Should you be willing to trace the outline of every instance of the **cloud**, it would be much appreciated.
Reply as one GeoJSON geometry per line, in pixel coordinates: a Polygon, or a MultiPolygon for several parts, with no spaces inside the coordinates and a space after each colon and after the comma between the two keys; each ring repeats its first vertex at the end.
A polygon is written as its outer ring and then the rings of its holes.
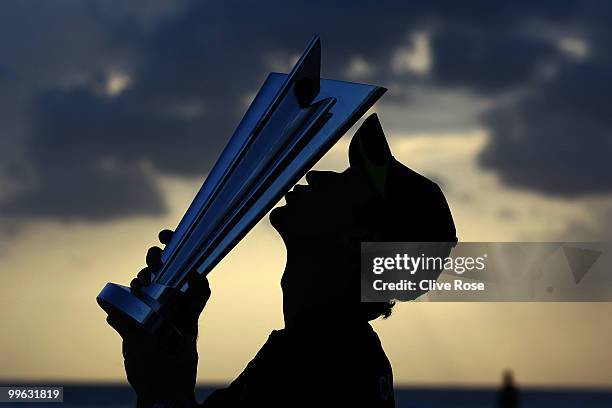
{"type": "MultiPolygon", "coordinates": [[[[148,166],[155,172],[185,176],[201,175],[208,171],[244,111],[244,95],[254,93],[267,74],[271,55],[297,55],[312,33],[312,27],[303,23],[288,33],[283,18],[275,8],[271,15],[240,5],[234,15],[226,14],[232,8],[225,4],[190,2],[185,4],[185,11],[163,18],[155,24],[137,24],[131,16],[112,18],[111,9],[98,4],[90,10],[73,3],[63,3],[70,13],[68,19],[58,10],[47,10],[47,18],[36,13],[41,25],[56,27],[58,32],[46,40],[35,30],[21,39],[33,49],[18,62],[29,67],[22,71],[24,89],[18,90],[27,95],[27,137],[19,138],[18,150],[23,151],[19,182],[23,187],[4,198],[0,207],[4,215],[26,217],[82,218],[95,220],[136,214],[154,214],[163,210],[164,202],[149,172],[143,171],[141,166],[148,166]],[[144,196],[139,200],[130,192],[129,185],[144,196]],[[48,62],[40,63],[41,54],[50,54],[48,62]],[[115,172],[110,172],[105,164],[111,163],[115,172]],[[68,59],[62,61],[64,54],[71,54],[68,59]],[[65,32],[58,26],[66,24],[65,32]]],[[[328,57],[326,66],[341,73],[358,48],[356,44],[328,57]]],[[[323,17],[315,23],[339,43],[349,45],[352,35],[338,32],[336,23],[323,17]]],[[[304,15],[318,16],[319,9],[303,3],[301,15],[293,14],[291,8],[283,7],[289,20],[301,21],[304,15]]],[[[372,49],[376,41],[363,33],[364,44],[372,49]]],[[[14,172],[3,171],[2,176],[15,183],[14,172]]],[[[352,25],[358,24],[361,14],[352,16],[352,25]]],[[[24,13],[23,8],[17,8],[12,14],[24,13]]],[[[390,35],[389,29],[378,36],[390,35]]]]}
{"type": "Polygon", "coordinates": [[[101,166],[83,164],[79,168],[78,175],[70,174],[72,169],[60,168],[60,171],[54,171],[50,174],[43,174],[32,186],[2,206],[4,212],[17,216],[26,215],[30,218],[49,217],[70,221],[84,220],[95,221],[105,221],[114,215],[159,215],[165,212],[163,200],[151,177],[140,170],[128,168],[105,168],[101,166]]]}
{"type": "Polygon", "coordinates": [[[411,41],[412,43],[410,47],[400,48],[396,51],[391,62],[391,66],[393,71],[399,74],[407,72],[422,75],[429,73],[431,69],[431,48],[429,36],[423,32],[417,32],[412,35],[411,41]]]}
{"type": "Polygon", "coordinates": [[[557,46],[549,41],[507,29],[482,30],[482,28],[462,27],[458,28],[449,28],[437,31],[432,40],[434,76],[441,86],[463,86],[477,92],[492,92],[503,91],[513,87],[521,86],[535,77],[541,65],[559,52],[557,46]]]}
{"type": "MultiPolygon", "coordinates": [[[[573,128],[603,152],[607,122],[595,121],[598,101],[585,96],[582,104],[559,103],[546,106],[544,96],[560,92],[561,80],[542,85],[541,74],[551,65],[572,80],[571,67],[590,63],[605,41],[601,40],[605,20],[589,8],[585,12],[573,2],[561,2],[549,7],[524,1],[502,5],[482,1],[466,6],[451,2],[386,2],[356,1],[349,5],[330,3],[324,7],[304,0],[292,3],[172,2],[158,0],[153,8],[145,1],[135,3],[63,1],[41,9],[28,2],[0,5],[0,54],[16,56],[0,72],[9,92],[0,97],[0,137],[6,148],[0,159],[6,163],[0,177],[22,186],[1,200],[0,210],[8,216],[101,220],[135,214],[158,214],[165,206],[152,174],[160,173],[188,176],[205,175],[244,111],[245,95],[253,95],[271,68],[288,65],[314,32],[324,38],[323,76],[343,78],[350,72],[361,80],[394,86],[386,100],[396,108],[408,109],[417,101],[399,97],[412,89],[459,90],[492,98],[526,87],[533,90],[526,99],[511,107],[496,106],[483,120],[492,130],[492,139],[481,160],[483,166],[499,173],[504,181],[548,193],[576,194],[606,189],[598,165],[587,161],[589,143],[579,151],[583,167],[576,172],[562,166],[549,148],[555,138],[549,135],[566,129],[563,123],[553,122],[558,113],[575,117],[573,128]],[[513,166],[511,159],[526,162],[530,154],[537,155],[548,168],[539,179],[513,166]],[[529,127],[518,140],[503,125],[517,121],[529,127]],[[546,173],[566,173],[564,187],[548,184],[546,173]],[[549,120],[544,124],[526,106],[540,110],[549,120]],[[555,34],[566,26],[573,30],[562,37],[555,34]],[[24,26],[26,15],[32,23],[24,26]],[[18,166],[19,171],[5,171],[18,166]]],[[[586,75],[596,66],[582,65],[586,75]]],[[[565,143],[573,143],[568,130],[565,143]]]]}
{"type": "Polygon", "coordinates": [[[536,87],[525,96],[508,105],[501,106],[488,112],[483,119],[492,131],[492,138],[482,153],[479,161],[484,168],[494,170],[506,184],[547,194],[568,197],[612,192],[612,166],[609,161],[612,156],[612,113],[608,100],[612,90],[612,65],[607,57],[569,64],[562,67],[555,78],[536,87]]]}
{"type": "Polygon", "coordinates": [[[608,198],[598,198],[588,201],[581,216],[576,216],[569,218],[566,226],[553,240],[559,241],[580,242],[608,242],[612,241],[612,201],[608,198]]]}
{"type": "MultiPolygon", "coordinates": [[[[199,35],[197,21],[183,25],[185,17],[146,30],[140,28],[126,29],[124,20],[113,20],[102,28],[95,24],[80,31],[76,50],[53,49],[57,55],[48,62],[32,64],[35,55],[29,55],[21,61],[29,69],[19,70],[22,79],[15,82],[12,96],[28,94],[20,113],[27,117],[28,129],[18,137],[6,132],[1,136],[15,152],[24,152],[20,162],[4,157],[1,179],[22,185],[10,194],[4,193],[0,207],[4,216],[101,220],[136,214],[159,214],[166,208],[151,172],[142,170],[147,165],[157,171],[182,175],[205,174],[240,115],[235,101],[247,85],[254,86],[251,78],[240,79],[238,66],[233,70],[212,59],[213,51],[209,51],[199,35]],[[65,70],[53,67],[69,51],[74,51],[83,61],[64,60],[65,70]],[[127,59],[121,49],[135,51],[127,59]],[[79,44],[88,42],[91,50],[81,49],[79,44]],[[110,48],[116,53],[109,55],[104,51],[110,48]],[[218,78],[223,72],[228,78],[218,78]]],[[[82,19],[100,22],[86,11],[77,14],[78,5],[70,4],[73,14],[69,28],[82,19]]],[[[66,32],[48,40],[57,47],[64,43],[75,46],[67,37],[75,34],[66,32]]],[[[32,40],[22,39],[35,48],[40,36],[30,33],[32,40]]],[[[56,26],[54,13],[41,23],[56,26]]],[[[43,49],[34,49],[31,54],[48,52],[43,49]]],[[[262,71],[253,66],[255,76],[262,71]]]]}

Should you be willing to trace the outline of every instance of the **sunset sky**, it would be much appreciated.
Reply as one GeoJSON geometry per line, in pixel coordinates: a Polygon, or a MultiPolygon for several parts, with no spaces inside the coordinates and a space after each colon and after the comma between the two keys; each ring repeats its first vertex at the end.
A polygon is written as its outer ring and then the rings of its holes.
{"type": "MultiPolygon", "coordinates": [[[[350,2],[313,6],[311,2],[91,1],[53,1],[0,1],[0,323],[0,380],[124,381],[119,337],[107,324],[94,298],[107,281],[127,284],[142,267],[147,247],[155,244],[158,230],[175,227],[268,71],[287,72],[314,32],[322,36],[322,76],[386,86],[389,92],[375,105],[397,160],[438,182],[447,197],[461,241],[609,241],[612,237],[612,126],[609,97],[612,92],[612,61],[609,55],[611,18],[607,1],[537,3],[529,2],[350,2]]],[[[504,368],[513,368],[520,384],[562,386],[612,386],[612,304],[578,304],[412,303],[398,305],[390,319],[374,323],[393,366],[396,384],[495,384],[504,368]]],[[[280,279],[285,261],[284,245],[265,217],[209,276],[213,293],[201,319],[199,381],[219,383],[235,378],[273,330],[282,326],[280,279]]],[[[316,169],[343,170],[347,165],[347,145],[356,126],[317,164],[316,169]]]]}

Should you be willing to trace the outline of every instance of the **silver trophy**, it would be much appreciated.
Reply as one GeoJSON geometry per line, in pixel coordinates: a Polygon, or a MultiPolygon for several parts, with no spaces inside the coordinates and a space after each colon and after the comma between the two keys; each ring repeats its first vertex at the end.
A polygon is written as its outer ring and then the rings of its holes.
{"type": "Polygon", "coordinates": [[[97,297],[97,302],[108,314],[119,313],[129,317],[151,333],[161,338],[180,338],[181,334],[165,313],[177,292],[187,290],[189,273],[195,270],[204,277],[286,193],[387,90],[381,87],[320,78],[320,40],[315,36],[289,74],[270,73],[182,219],[162,254],[163,265],[150,284],[135,295],[128,287],[108,282],[97,297]]]}

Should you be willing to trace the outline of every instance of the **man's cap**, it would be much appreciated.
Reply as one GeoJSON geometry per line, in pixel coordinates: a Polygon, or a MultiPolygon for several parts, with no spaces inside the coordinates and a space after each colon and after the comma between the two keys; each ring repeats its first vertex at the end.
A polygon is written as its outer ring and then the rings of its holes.
{"type": "Polygon", "coordinates": [[[456,232],[451,213],[443,193],[436,183],[405,166],[394,158],[377,115],[372,113],[363,123],[354,135],[349,145],[349,161],[351,168],[361,168],[382,200],[381,213],[376,215],[383,222],[397,232],[391,238],[396,241],[431,242],[457,242],[456,232]]]}

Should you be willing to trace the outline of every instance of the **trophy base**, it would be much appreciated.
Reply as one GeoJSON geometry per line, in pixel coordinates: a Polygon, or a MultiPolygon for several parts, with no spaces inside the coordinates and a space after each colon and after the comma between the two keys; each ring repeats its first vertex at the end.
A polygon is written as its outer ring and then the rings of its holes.
{"type": "Polygon", "coordinates": [[[155,337],[161,340],[164,344],[170,345],[175,343],[182,338],[182,333],[159,312],[160,306],[158,302],[152,298],[146,295],[139,297],[132,293],[128,287],[108,282],[96,298],[97,302],[104,311],[109,315],[121,315],[130,319],[143,329],[155,337]]]}

